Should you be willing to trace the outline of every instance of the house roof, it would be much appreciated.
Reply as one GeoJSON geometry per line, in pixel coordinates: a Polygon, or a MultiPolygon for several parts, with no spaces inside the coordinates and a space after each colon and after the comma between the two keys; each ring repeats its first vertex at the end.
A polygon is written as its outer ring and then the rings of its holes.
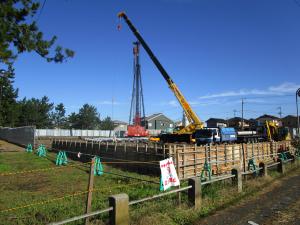
{"type": "Polygon", "coordinates": [[[126,125],[129,124],[123,121],[117,120],[113,120],[113,123],[116,125],[126,125]]]}
{"type": "MultiPolygon", "coordinates": [[[[289,115],[286,116],[281,119],[297,119],[297,116],[289,115]]],[[[300,119],[300,116],[299,117],[300,119]]]]}
{"type": "Polygon", "coordinates": [[[155,113],[157,114],[153,114],[151,115],[146,117],[145,120],[150,121],[148,120],[152,120],[160,116],[162,116],[169,120],[170,122],[174,122],[172,120],[167,117],[162,113],[155,113]]]}
{"type": "Polygon", "coordinates": [[[268,118],[276,120],[280,119],[278,117],[266,114],[265,114],[257,118],[256,119],[256,120],[261,119],[268,118]]]}
{"type": "Polygon", "coordinates": [[[222,123],[226,123],[226,120],[219,118],[210,118],[205,122],[209,122],[222,123]]]}
{"type": "Polygon", "coordinates": [[[148,116],[144,119],[149,120],[150,120],[155,118],[161,115],[164,115],[161,113],[156,113],[154,114],[153,114],[149,116],[148,116]]]}

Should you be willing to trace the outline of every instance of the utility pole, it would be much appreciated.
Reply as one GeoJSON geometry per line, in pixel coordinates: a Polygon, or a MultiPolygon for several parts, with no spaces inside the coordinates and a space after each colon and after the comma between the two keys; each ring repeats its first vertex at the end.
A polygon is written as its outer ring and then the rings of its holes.
{"type": "Polygon", "coordinates": [[[237,110],[235,109],[233,110],[234,114],[234,117],[236,117],[236,114],[237,110]]]}
{"type": "Polygon", "coordinates": [[[242,130],[244,130],[244,100],[242,97],[242,130]]]}
{"type": "Polygon", "coordinates": [[[282,116],[282,107],[281,106],[276,109],[279,109],[279,113],[278,113],[280,117],[281,120],[282,116]]]}

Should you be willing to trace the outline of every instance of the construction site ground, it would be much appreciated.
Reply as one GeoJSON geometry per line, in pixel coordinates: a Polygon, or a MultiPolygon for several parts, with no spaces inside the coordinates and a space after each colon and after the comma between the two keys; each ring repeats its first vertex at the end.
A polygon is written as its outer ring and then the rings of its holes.
{"type": "MultiPolygon", "coordinates": [[[[248,220],[260,224],[300,224],[300,169],[291,169],[283,176],[275,171],[269,171],[270,177],[266,178],[260,177],[253,179],[248,179],[244,184],[244,191],[239,195],[236,190],[236,185],[232,186],[230,180],[215,183],[202,187],[202,206],[200,210],[195,210],[187,205],[187,196],[183,193],[181,206],[175,207],[177,203],[177,195],[170,195],[155,201],[150,201],[130,207],[130,224],[135,225],[190,225],[211,224],[215,225],[222,224],[248,224],[248,220]]],[[[45,224],[83,214],[85,209],[86,195],[81,195],[39,205],[34,204],[86,190],[88,179],[88,166],[70,160],[71,165],[75,162],[74,167],[65,167],[58,169],[0,177],[1,190],[0,201],[0,224],[10,225],[21,224],[45,224]],[[34,205],[24,208],[17,208],[29,204],[34,205]],[[13,210],[5,212],[6,208],[13,210]]],[[[93,210],[108,208],[107,197],[113,194],[127,193],[131,200],[152,196],[159,193],[159,184],[144,182],[135,179],[159,181],[157,177],[142,175],[121,170],[104,164],[104,171],[110,172],[95,178],[95,188],[100,190],[93,195],[93,210]],[[119,174],[123,176],[116,176],[112,174],[119,174]]],[[[26,153],[23,148],[0,140],[0,173],[23,171],[55,167],[55,154],[49,152],[46,158],[41,158],[32,153],[26,153]]],[[[91,224],[107,224],[108,214],[93,218],[91,224]]],[[[74,224],[82,224],[82,220],[74,224]]]]}
{"type": "Polygon", "coordinates": [[[272,184],[264,188],[257,194],[246,200],[244,200],[235,205],[219,211],[212,215],[201,220],[196,223],[198,225],[210,224],[219,225],[223,224],[230,225],[241,225],[252,224],[267,225],[271,224],[276,225],[300,225],[300,172],[299,168],[286,176],[273,182],[272,184]]]}

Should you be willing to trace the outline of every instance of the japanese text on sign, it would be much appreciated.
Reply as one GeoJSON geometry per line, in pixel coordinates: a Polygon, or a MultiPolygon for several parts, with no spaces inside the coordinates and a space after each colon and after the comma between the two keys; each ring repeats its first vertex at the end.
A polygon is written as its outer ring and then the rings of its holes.
{"type": "Polygon", "coordinates": [[[164,189],[165,190],[166,190],[172,186],[179,186],[180,184],[175,168],[172,157],[161,161],[160,160],[161,177],[164,189]]]}

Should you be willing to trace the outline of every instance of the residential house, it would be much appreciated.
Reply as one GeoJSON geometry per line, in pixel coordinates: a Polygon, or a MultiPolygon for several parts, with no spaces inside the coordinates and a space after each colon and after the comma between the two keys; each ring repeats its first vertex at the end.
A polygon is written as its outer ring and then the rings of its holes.
{"type": "Polygon", "coordinates": [[[211,118],[206,121],[207,127],[227,127],[227,121],[223,119],[217,118],[211,118]]]}
{"type": "MultiPolygon", "coordinates": [[[[293,138],[294,137],[297,135],[297,130],[298,124],[297,117],[295,116],[289,115],[281,119],[282,125],[283,127],[287,127],[289,131],[293,138]]],[[[299,118],[300,120],[300,117],[299,118]]]]}
{"type": "Polygon", "coordinates": [[[256,120],[258,124],[256,125],[261,126],[263,126],[264,125],[266,121],[273,122],[276,124],[278,124],[280,127],[281,125],[280,117],[279,119],[278,117],[266,114],[265,114],[257,118],[256,119],[256,120]]]}
{"type": "Polygon", "coordinates": [[[242,128],[246,130],[249,130],[250,128],[249,120],[245,119],[243,119],[240,117],[234,117],[232,118],[231,118],[227,120],[228,122],[228,127],[233,127],[237,129],[238,130],[242,129],[242,128]]]}
{"type": "Polygon", "coordinates": [[[114,127],[115,135],[118,137],[124,137],[125,134],[127,130],[128,123],[118,120],[114,120],[113,122],[115,129],[114,127]]]}
{"type": "Polygon", "coordinates": [[[142,125],[145,125],[146,129],[153,130],[162,130],[166,131],[167,130],[174,129],[174,122],[163,114],[161,113],[158,113],[151,115],[142,119],[142,125]]]}
{"type": "Polygon", "coordinates": [[[297,128],[297,117],[295,116],[289,115],[281,119],[282,125],[283,127],[296,128],[297,128]]]}

